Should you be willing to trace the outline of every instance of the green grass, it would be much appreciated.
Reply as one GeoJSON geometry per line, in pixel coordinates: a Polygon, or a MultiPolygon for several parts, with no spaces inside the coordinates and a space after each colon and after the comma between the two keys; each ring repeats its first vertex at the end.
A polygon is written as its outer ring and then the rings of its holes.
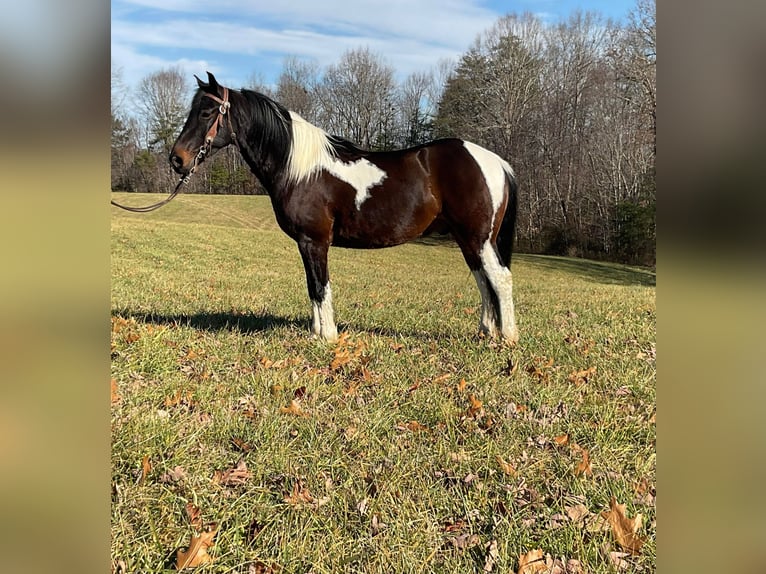
{"type": "MultiPolygon", "coordinates": [[[[136,215],[112,209],[112,374],[119,396],[112,406],[112,557],[132,571],[160,571],[173,565],[176,549],[187,546],[194,530],[184,509],[188,501],[199,507],[203,524],[218,523],[211,564],[197,568],[202,572],[246,572],[253,563],[280,565],[282,572],[482,572],[490,540],[498,542],[497,572],[516,571],[519,555],[538,548],[563,561],[578,559],[585,573],[613,572],[608,553],[619,550],[611,533],[568,520],[566,508],[583,503],[593,516],[608,508],[611,496],[645,519],[640,534],[647,539],[639,555],[628,558],[634,570],[655,570],[655,504],[636,495],[637,483],[655,487],[655,275],[644,270],[597,262],[519,254],[512,265],[521,342],[513,348],[477,337],[479,294],[456,246],[431,240],[379,251],[330,250],[330,269],[339,330],[346,333],[350,361],[332,370],[336,347],[309,337],[310,310],[300,258],[294,243],[277,229],[267,197],[181,196],[155,213],[136,215]],[[213,480],[216,472],[233,468],[242,456],[251,475],[240,484],[223,485],[213,480]],[[319,502],[294,504],[284,501],[300,483],[319,502]],[[592,476],[575,474],[583,454],[573,444],[590,452],[592,476]],[[296,397],[306,417],[281,412],[296,397]],[[571,373],[596,367],[586,382],[569,380],[571,373]],[[514,465],[517,474],[504,474],[497,457],[514,465]],[[558,447],[552,439],[565,433],[570,443],[558,447]],[[166,475],[178,466],[184,471],[177,481],[166,475]],[[152,468],[141,478],[144,457],[152,468]],[[471,412],[471,396],[483,405],[471,412]]],[[[156,196],[124,194],[117,200],[138,205],[156,201],[156,196]]]]}

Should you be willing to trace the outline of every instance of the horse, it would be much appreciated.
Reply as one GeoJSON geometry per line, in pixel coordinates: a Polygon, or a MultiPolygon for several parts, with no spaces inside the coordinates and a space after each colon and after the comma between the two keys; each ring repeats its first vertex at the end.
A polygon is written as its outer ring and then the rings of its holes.
{"type": "Polygon", "coordinates": [[[368,151],[347,140],[327,133],[262,93],[246,89],[236,90],[221,86],[209,71],[207,83],[195,75],[198,85],[188,117],[168,157],[173,170],[187,178],[206,157],[229,145],[235,145],[250,169],[269,194],[278,226],[295,241],[303,263],[312,311],[312,332],[330,343],[338,339],[328,267],[329,246],[360,249],[382,248],[401,244],[433,232],[452,233],[477,284],[481,297],[480,335],[502,338],[515,345],[519,337],[513,304],[511,262],[517,210],[517,182],[512,167],[490,150],[457,138],[446,138],[395,151],[368,151]]]}

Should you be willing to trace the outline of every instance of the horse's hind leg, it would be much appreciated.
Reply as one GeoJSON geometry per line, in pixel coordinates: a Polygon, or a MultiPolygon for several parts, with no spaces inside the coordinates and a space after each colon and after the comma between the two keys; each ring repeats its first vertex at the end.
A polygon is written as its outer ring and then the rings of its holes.
{"type": "Polygon", "coordinates": [[[484,272],[481,268],[471,270],[476,281],[481,297],[481,303],[482,309],[479,329],[481,333],[492,336],[497,334],[499,322],[498,315],[499,304],[497,300],[497,297],[484,272]]]}
{"type": "Polygon", "coordinates": [[[489,239],[483,245],[479,253],[481,264],[481,269],[486,278],[495,297],[491,299],[495,307],[495,315],[497,319],[497,326],[503,337],[512,343],[518,342],[519,335],[515,320],[515,313],[513,299],[513,287],[511,271],[502,262],[495,245],[489,239]]]}
{"type": "Polygon", "coordinates": [[[332,342],[336,341],[338,337],[337,330],[334,319],[332,296],[327,265],[329,245],[306,239],[298,240],[298,246],[303,262],[306,274],[307,284],[310,299],[312,303],[312,332],[326,340],[332,342]]]}

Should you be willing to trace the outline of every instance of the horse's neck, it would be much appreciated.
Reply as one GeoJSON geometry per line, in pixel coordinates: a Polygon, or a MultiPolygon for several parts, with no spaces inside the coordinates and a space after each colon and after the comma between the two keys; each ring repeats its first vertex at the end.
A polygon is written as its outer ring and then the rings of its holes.
{"type": "Polygon", "coordinates": [[[284,185],[284,177],[283,173],[284,169],[280,166],[274,165],[275,161],[261,150],[251,145],[248,141],[240,143],[239,148],[241,155],[253,174],[258,178],[261,183],[271,196],[284,185]]]}

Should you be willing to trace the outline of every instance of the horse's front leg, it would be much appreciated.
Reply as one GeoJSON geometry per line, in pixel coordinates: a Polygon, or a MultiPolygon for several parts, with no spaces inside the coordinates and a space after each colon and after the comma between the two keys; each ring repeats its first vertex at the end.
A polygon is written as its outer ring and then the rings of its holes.
{"type": "Polygon", "coordinates": [[[332,303],[332,296],[327,265],[328,257],[329,243],[324,243],[305,238],[298,240],[298,246],[303,262],[305,270],[309,295],[312,304],[313,318],[312,329],[313,333],[330,342],[336,341],[338,337],[337,329],[334,320],[334,315],[332,303]]]}

